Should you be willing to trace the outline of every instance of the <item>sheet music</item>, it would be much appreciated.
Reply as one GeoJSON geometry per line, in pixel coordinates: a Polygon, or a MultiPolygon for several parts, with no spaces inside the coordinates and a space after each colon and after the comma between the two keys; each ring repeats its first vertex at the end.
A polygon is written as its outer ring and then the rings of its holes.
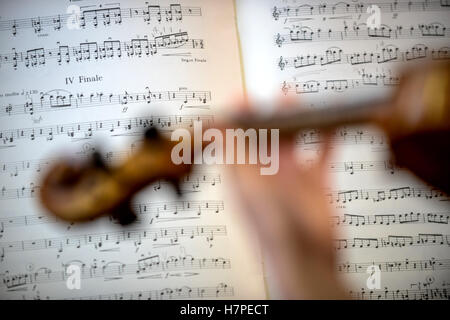
{"type": "Polygon", "coordinates": [[[227,182],[219,168],[205,167],[196,170],[181,182],[183,197],[178,199],[167,181],[157,182],[136,198],[132,206],[138,216],[138,222],[124,228],[105,216],[89,224],[67,223],[47,214],[40,206],[37,198],[40,186],[39,176],[61,155],[75,159],[86,159],[97,149],[108,163],[122,161],[139,147],[144,129],[155,125],[166,135],[179,126],[189,126],[197,118],[209,123],[214,121],[213,110],[243,92],[233,2],[191,0],[146,2],[137,0],[114,2],[45,0],[36,5],[23,0],[11,2],[2,2],[0,6],[0,76],[2,85],[0,95],[0,298],[5,299],[164,299],[265,298],[262,265],[258,249],[223,190],[227,182]],[[79,266],[81,271],[81,290],[69,290],[67,268],[72,265],[79,266]]]}
{"type": "MultiPolygon", "coordinates": [[[[299,99],[307,107],[322,107],[328,103],[386,94],[398,83],[398,73],[401,68],[413,68],[415,63],[427,60],[442,60],[450,58],[450,3],[446,1],[407,0],[351,1],[250,0],[236,2],[247,90],[253,99],[276,99],[285,94],[299,99]],[[374,29],[368,28],[373,13],[366,11],[370,5],[377,5],[381,14],[380,26],[374,29]]],[[[374,128],[349,128],[335,130],[335,157],[328,166],[334,182],[328,197],[335,208],[335,215],[329,219],[336,231],[335,248],[338,253],[338,271],[348,284],[348,292],[355,299],[448,299],[450,282],[449,198],[425,185],[403,170],[394,167],[388,157],[385,137],[374,128]],[[381,272],[381,285],[379,289],[366,288],[367,268],[373,265],[378,266],[381,272]]],[[[320,141],[320,132],[311,131],[300,134],[297,141],[301,152],[314,154],[320,141]]],[[[277,287],[270,281],[272,298],[277,296],[277,287]]],[[[274,277],[271,271],[268,278],[274,277]]]]}

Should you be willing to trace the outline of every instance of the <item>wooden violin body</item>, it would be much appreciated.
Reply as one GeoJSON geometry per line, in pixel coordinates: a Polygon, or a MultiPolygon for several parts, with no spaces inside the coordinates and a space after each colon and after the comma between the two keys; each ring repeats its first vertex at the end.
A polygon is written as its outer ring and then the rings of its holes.
{"type": "Polygon", "coordinates": [[[114,167],[108,167],[102,160],[98,153],[94,153],[93,158],[84,163],[74,164],[62,161],[54,166],[44,178],[41,190],[42,203],[52,212],[62,219],[73,221],[89,220],[103,214],[108,213],[114,216],[121,224],[126,224],[135,220],[135,214],[131,211],[130,201],[134,195],[148,185],[160,179],[166,179],[172,183],[175,188],[179,193],[179,180],[190,171],[191,165],[174,165],[170,158],[171,150],[175,143],[161,136],[155,128],[151,127],[146,132],[144,142],[141,149],[120,166],[114,167]]]}

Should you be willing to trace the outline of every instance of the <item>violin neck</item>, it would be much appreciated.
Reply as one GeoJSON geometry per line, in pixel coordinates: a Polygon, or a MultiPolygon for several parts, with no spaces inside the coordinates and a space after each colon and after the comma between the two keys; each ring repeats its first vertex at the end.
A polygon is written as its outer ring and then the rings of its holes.
{"type": "Polygon", "coordinates": [[[281,134],[285,135],[294,134],[301,130],[312,129],[322,129],[363,123],[372,122],[375,115],[387,107],[391,101],[389,98],[384,97],[356,103],[336,105],[322,108],[296,109],[295,108],[274,114],[266,115],[252,115],[244,116],[240,115],[231,118],[230,121],[235,128],[275,129],[279,129],[281,134]]]}

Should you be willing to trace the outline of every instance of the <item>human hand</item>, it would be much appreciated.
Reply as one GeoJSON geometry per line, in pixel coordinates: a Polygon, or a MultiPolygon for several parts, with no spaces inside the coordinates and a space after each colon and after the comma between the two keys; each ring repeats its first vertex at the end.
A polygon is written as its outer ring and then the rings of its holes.
{"type": "Polygon", "coordinates": [[[279,154],[279,172],[274,175],[260,175],[260,167],[256,165],[235,165],[230,168],[235,184],[236,195],[244,205],[244,209],[251,223],[255,228],[265,252],[272,263],[284,297],[292,299],[332,299],[345,298],[344,290],[336,277],[334,259],[335,255],[332,241],[333,235],[330,224],[331,208],[325,194],[325,189],[328,185],[327,163],[330,155],[330,135],[326,134],[317,160],[310,167],[300,166],[296,150],[294,137],[284,139],[280,141],[279,154]]]}

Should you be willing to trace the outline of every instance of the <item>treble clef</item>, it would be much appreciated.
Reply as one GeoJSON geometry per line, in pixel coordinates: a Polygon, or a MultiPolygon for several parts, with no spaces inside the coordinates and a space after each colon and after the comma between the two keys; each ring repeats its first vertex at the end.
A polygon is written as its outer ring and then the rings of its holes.
{"type": "Polygon", "coordinates": [[[280,47],[281,47],[284,41],[284,39],[278,32],[276,39],[276,41],[275,41],[279,48],[280,47]]]}
{"type": "Polygon", "coordinates": [[[273,12],[272,14],[274,18],[275,21],[276,19],[276,22],[279,18],[280,12],[276,6],[273,8],[273,12]]]}
{"type": "Polygon", "coordinates": [[[278,64],[280,68],[280,70],[284,70],[284,69],[286,65],[286,63],[282,56],[280,56],[279,64],[278,64]]]}
{"type": "Polygon", "coordinates": [[[289,87],[287,83],[285,82],[287,81],[284,81],[282,87],[282,93],[283,91],[284,95],[288,95],[287,94],[289,90],[289,87]]]}

